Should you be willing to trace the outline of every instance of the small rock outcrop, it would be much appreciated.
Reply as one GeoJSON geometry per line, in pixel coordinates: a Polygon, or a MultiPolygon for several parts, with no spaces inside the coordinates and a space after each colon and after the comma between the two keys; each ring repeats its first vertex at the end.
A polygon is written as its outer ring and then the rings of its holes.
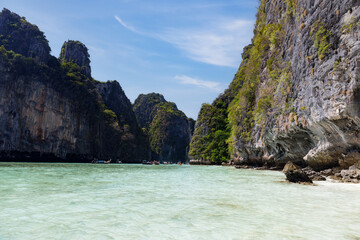
{"type": "Polygon", "coordinates": [[[306,173],[301,170],[290,170],[285,172],[286,178],[289,182],[298,183],[313,183],[312,181],[306,173]]]}
{"type": "Polygon", "coordinates": [[[331,174],[327,172],[331,169],[329,169],[324,171],[318,172],[319,171],[315,171],[310,167],[309,166],[304,168],[303,167],[302,171],[305,172],[308,177],[313,181],[326,181],[326,177],[330,175],[331,174]]]}
{"type": "Polygon", "coordinates": [[[298,166],[290,161],[284,166],[284,167],[283,171],[286,176],[286,178],[289,182],[300,183],[312,183],[312,181],[308,175],[298,166]]]}
{"type": "Polygon", "coordinates": [[[82,73],[89,78],[91,78],[90,56],[89,55],[87,47],[82,43],[78,41],[69,40],[64,43],[61,50],[60,56],[59,58],[61,62],[69,62],[77,64],[81,69],[82,73]]]}
{"type": "Polygon", "coordinates": [[[178,109],[175,103],[167,102],[162,95],[156,93],[146,94],[147,95],[142,94],[135,100],[133,108],[139,123],[148,136],[152,152],[152,159],[164,162],[186,162],[188,159],[187,155],[191,136],[191,127],[194,120],[189,120],[183,112],[178,109]]]}
{"type": "Polygon", "coordinates": [[[211,161],[207,160],[198,160],[192,159],[188,162],[192,165],[212,165],[211,161]]]}
{"type": "Polygon", "coordinates": [[[283,171],[284,173],[290,171],[302,170],[300,169],[302,168],[298,166],[290,161],[284,166],[283,171]]]}
{"type": "Polygon", "coordinates": [[[335,179],[345,182],[354,183],[360,183],[360,168],[355,165],[351,166],[350,165],[349,169],[346,169],[340,171],[342,172],[335,174],[335,179]]]}
{"type": "Polygon", "coordinates": [[[49,60],[50,56],[50,48],[46,39],[43,32],[41,32],[37,26],[30,23],[24,18],[4,8],[0,14],[0,45],[4,46],[7,51],[13,51],[26,57],[32,58],[36,61],[45,63],[49,60]]]}

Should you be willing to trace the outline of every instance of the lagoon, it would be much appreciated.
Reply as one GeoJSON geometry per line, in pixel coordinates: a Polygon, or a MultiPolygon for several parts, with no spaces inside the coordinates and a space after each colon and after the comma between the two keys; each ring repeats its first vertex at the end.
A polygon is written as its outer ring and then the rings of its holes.
{"type": "Polygon", "coordinates": [[[10,240],[43,239],[266,239],[360,239],[360,185],[320,182],[315,186],[286,183],[284,173],[272,171],[259,171],[217,166],[161,165],[137,165],[37,163],[0,163],[0,239],[10,240]]]}

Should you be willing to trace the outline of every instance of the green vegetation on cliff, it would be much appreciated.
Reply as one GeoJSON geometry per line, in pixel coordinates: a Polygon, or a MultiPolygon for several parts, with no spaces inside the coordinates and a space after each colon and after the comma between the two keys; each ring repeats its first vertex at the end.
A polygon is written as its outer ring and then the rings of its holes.
{"type": "Polygon", "coordinates": [[[176,104],[171,102],[167,102],[162,95],[154,93],[146,94],[147,95],[142,94],[136,99],[133,108],[140,126],[148,136],[153,156],[152,155],[153,160],[168,161],[176,162],[179,161],[187,162],[187,155],[191,134],[191,122],[182,111],[178,110],[176,104]]]}
{"type": "Polygon", "coordinates": [[[11,115],[3,114],[0,119],[2,128],[0,132],[8,132],[9,136],[21,133],[18,137],[12,137],[2,136],[1,142],[9,141],[9,145],[0,144],[1,156],[5,158],[13,151],[17,151],[19,155],[41,150],[38,155],[48,154],[58,161],[87,161],[97,158],[119,160],[126,162],[140,162],[149,157],[149,148],[147,140],[138,126],[131,103],[117,82],[100,83],[92,78],[88,51],[85,45],[78,41],[67,41],[62,48],[62,56],[58,59],[50,55],[50,49],[44,35],[38,28],[5,8],[0,14],[0,91],[3,102],[4,112],[12,111],[11,115]],[[26,111],[27,116],[14,120],[13,116],[22,116],[21,111],[26,111]],[[28,99],[31,103],[24,102],[23,98],[28,99]],[[15,102],[17,108],[12,108],[15,102]],[[15,121],[15,127],[11,123],[15,121]]]}
{"type": "Polygon", "coordinates": [[[210,105],[204,104],[199,114],[194,135],[190,147],[190,155],[195,160],[194,163],[220,163],[225,160],[231,160],[236,164],[282,168],[288,160],[303,166],[308,165],[315,169],[323,169],[338,166],[347,168],[358,161],[348,155],[359,156],[360,141],[352,134],[360,125],[352,121],[359,118],[359,86],[354,83],[358,77],[359,62],[357,61],[359,53],[359,2],[350,0],[328,2],[324,1],[315,2],[316,7],[311,7],[308,2],[295,0],[281,0],[277,1],[261,0],[259,5],[252,43],[244,48],[241,64],[229,88],[210,105]],[[219,119],[226,124],[217,126],[219,119]]]}
{"type": "Polygon", "coordinates": [[[51,83],[56,89],[60,93],[69,98],[72,98],[78,104],[79,108],[88,108],[88,112],[96,113],[101,112],[100,119],[102,117],[108,124],[114,126],[117,120],[116,115],[103,104],[101,99],[95,90],[96,89],[94,85],[95,80],[87,78],[81,71],[81,67],[74,63],[69,62],[59,63],[56,58],[52,57],[51,58],[50,64],[39,63],[34,60],[36,59],[29,57],[25,57],[12,51],[7,51],[4,45],[0,45],[0,59],[1,63],[8,67],[8,71],[15,73],[17,77],[24,76],[33,76],[41,80],[45,83],[49,83],[47,79],[51,79],[51,83]]]}
{"type": "Polygon", "coordinates": [[[342,26],[341,27],[341,31],[344,35],[345,34],[353,33],[356,28],[360,27],[360,17],[356,17],[358,18],[350,18],[352,19],[348,22],[350,23],[345,24],[342,26]]]}
{"type": "MultiPolygon", "coordinates": [[[[244,48],[243,56],[243,60],[232,82],[227,90],[219,98],[214,101],[212,105],[204,104],[199,114],[194,136],[191,143],[190,152],[191,157],[196,159],[209,160],[213,163],[218,164],[235,157],[235,149],[239,142],[248,142],[252,141],[252,135],[254,128],[265,129],[266,118],[270,113],[273,108],[278,108],[285,104],[290,100],[286,97],[290,93],[291,81],[291,64],[283,61],[281,49],[280,45],[285,34],[283,27],[290,19],[285,17],[281,22],[266,24],[266,17],[265,6],[267,1],[262,0],[258,11],[254,37],[251,44],[244,48]],[[260,88],[259,86],[265,76],[271,79],[260,88]],[[266,72],[262,71],[266,66],[266,72]]],[[[287,0],[287,15],[294,16],[295,2],[291,0],[287,0]]]]}
{"type": "Polygon", "coordinates": [[[225,103],[220,99],[215,105],[203,104],[203,105],[198,116],[195,132],[191,142],[191,146],[189,154],[192,157],[200,158],[204,160],[208,160],[215,164],[219,164],[225,162],[229,159],[228,147],[227,140],[229,136],[229,128],[227,116],[227,107],[225,103]]]}
{"type": "Polygon", "coordinates": [[[30,57],[39,62],[47,62],[49,57],[50,49],[48,42],[45,37],[43,32],[39,30],[37,26],[27,22],[25,18],[17,15],[11,12],[7,9],[3,9],[0,13],[0,21],[7,24],[0,24],[0,42],[7,50],[11,50],[26,57],[30,57]]]}
{"type": "Polygon", "coordinates": [[[319,20],[317,21],[316,21],[312,28],[311,32],[314,37],[314,45],[317,50],[319,59],[322,60],[328,52],[331,46],[329,39],[331,37],[332,33],[327,28],[326,24],[319,20]]]}

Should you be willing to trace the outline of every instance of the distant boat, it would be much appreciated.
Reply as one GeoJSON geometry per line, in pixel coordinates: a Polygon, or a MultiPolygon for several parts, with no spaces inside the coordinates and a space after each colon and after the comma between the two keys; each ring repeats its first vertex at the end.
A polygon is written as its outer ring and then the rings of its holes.
{"type": "Polygon", "coordinates": [[[142,164],[147,165],[152,165],[153,163],[154,162],[144,160],[143,159],[142,164]]]}
{"type": "Polygon", "coordinates": [[[106,161],[104,160],[93,160],[92,163],[95,164],[108,164],[113,160],[111,159],[110,159],[106,161]]]}

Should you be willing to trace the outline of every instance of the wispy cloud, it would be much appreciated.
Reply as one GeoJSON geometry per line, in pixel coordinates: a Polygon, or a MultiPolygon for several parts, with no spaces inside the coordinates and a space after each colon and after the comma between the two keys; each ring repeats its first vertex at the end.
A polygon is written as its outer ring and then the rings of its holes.
{"type": "Polygon", "coordinates": [[[127,24],[117,16],[114,17],[122,26],[131,31],[142,35],[170,43],[177,48],[183,51],[187,57],[196,61],[219,66],[238,67],[242,50],[245,45],[249,43],[250,36],[252,35],[252,30],[254,23],[250,21],[238,19],[223,19],[212,23],[208,23],[206,26],[182,29],[176,28],[170,28],[157,32],[150,33],[139,31],[135,28],[127,24]]]}
{"type": "Polygon", "coordinates": [[[217,92],[221,92],[222,91],[221,86],[221,84],[217,82],[207,81],[202,80],[195,78],[194,78],[184,75],[177,76],[179,75],[175,76],[174,79],[178,81],[182,84],[187,85],[191,85],[203,88],[205,88],[213,90],[217,92]]]}
{"type": "Polygon", "coordinates": [[[220,66],[237,67],[240,62],[240,58],[243,47],[250,41],[249,33],[252,33],[253,22],[243,20],[233,19],[211,24],[205,28],[201,29],[169,29],[159,35],[159,38],[174,45],[178,48],[184,51],[187,57],[197,61],[220,66]]]}
{"type": "Polygon", "coordinates": [[[133,32],[141,34],[140,33],[139,31],[138,31],[133,27],[127,24],[119,17],[115,15],[116,16],[114,16],[117,21],[125,28],[133,32]]]}

